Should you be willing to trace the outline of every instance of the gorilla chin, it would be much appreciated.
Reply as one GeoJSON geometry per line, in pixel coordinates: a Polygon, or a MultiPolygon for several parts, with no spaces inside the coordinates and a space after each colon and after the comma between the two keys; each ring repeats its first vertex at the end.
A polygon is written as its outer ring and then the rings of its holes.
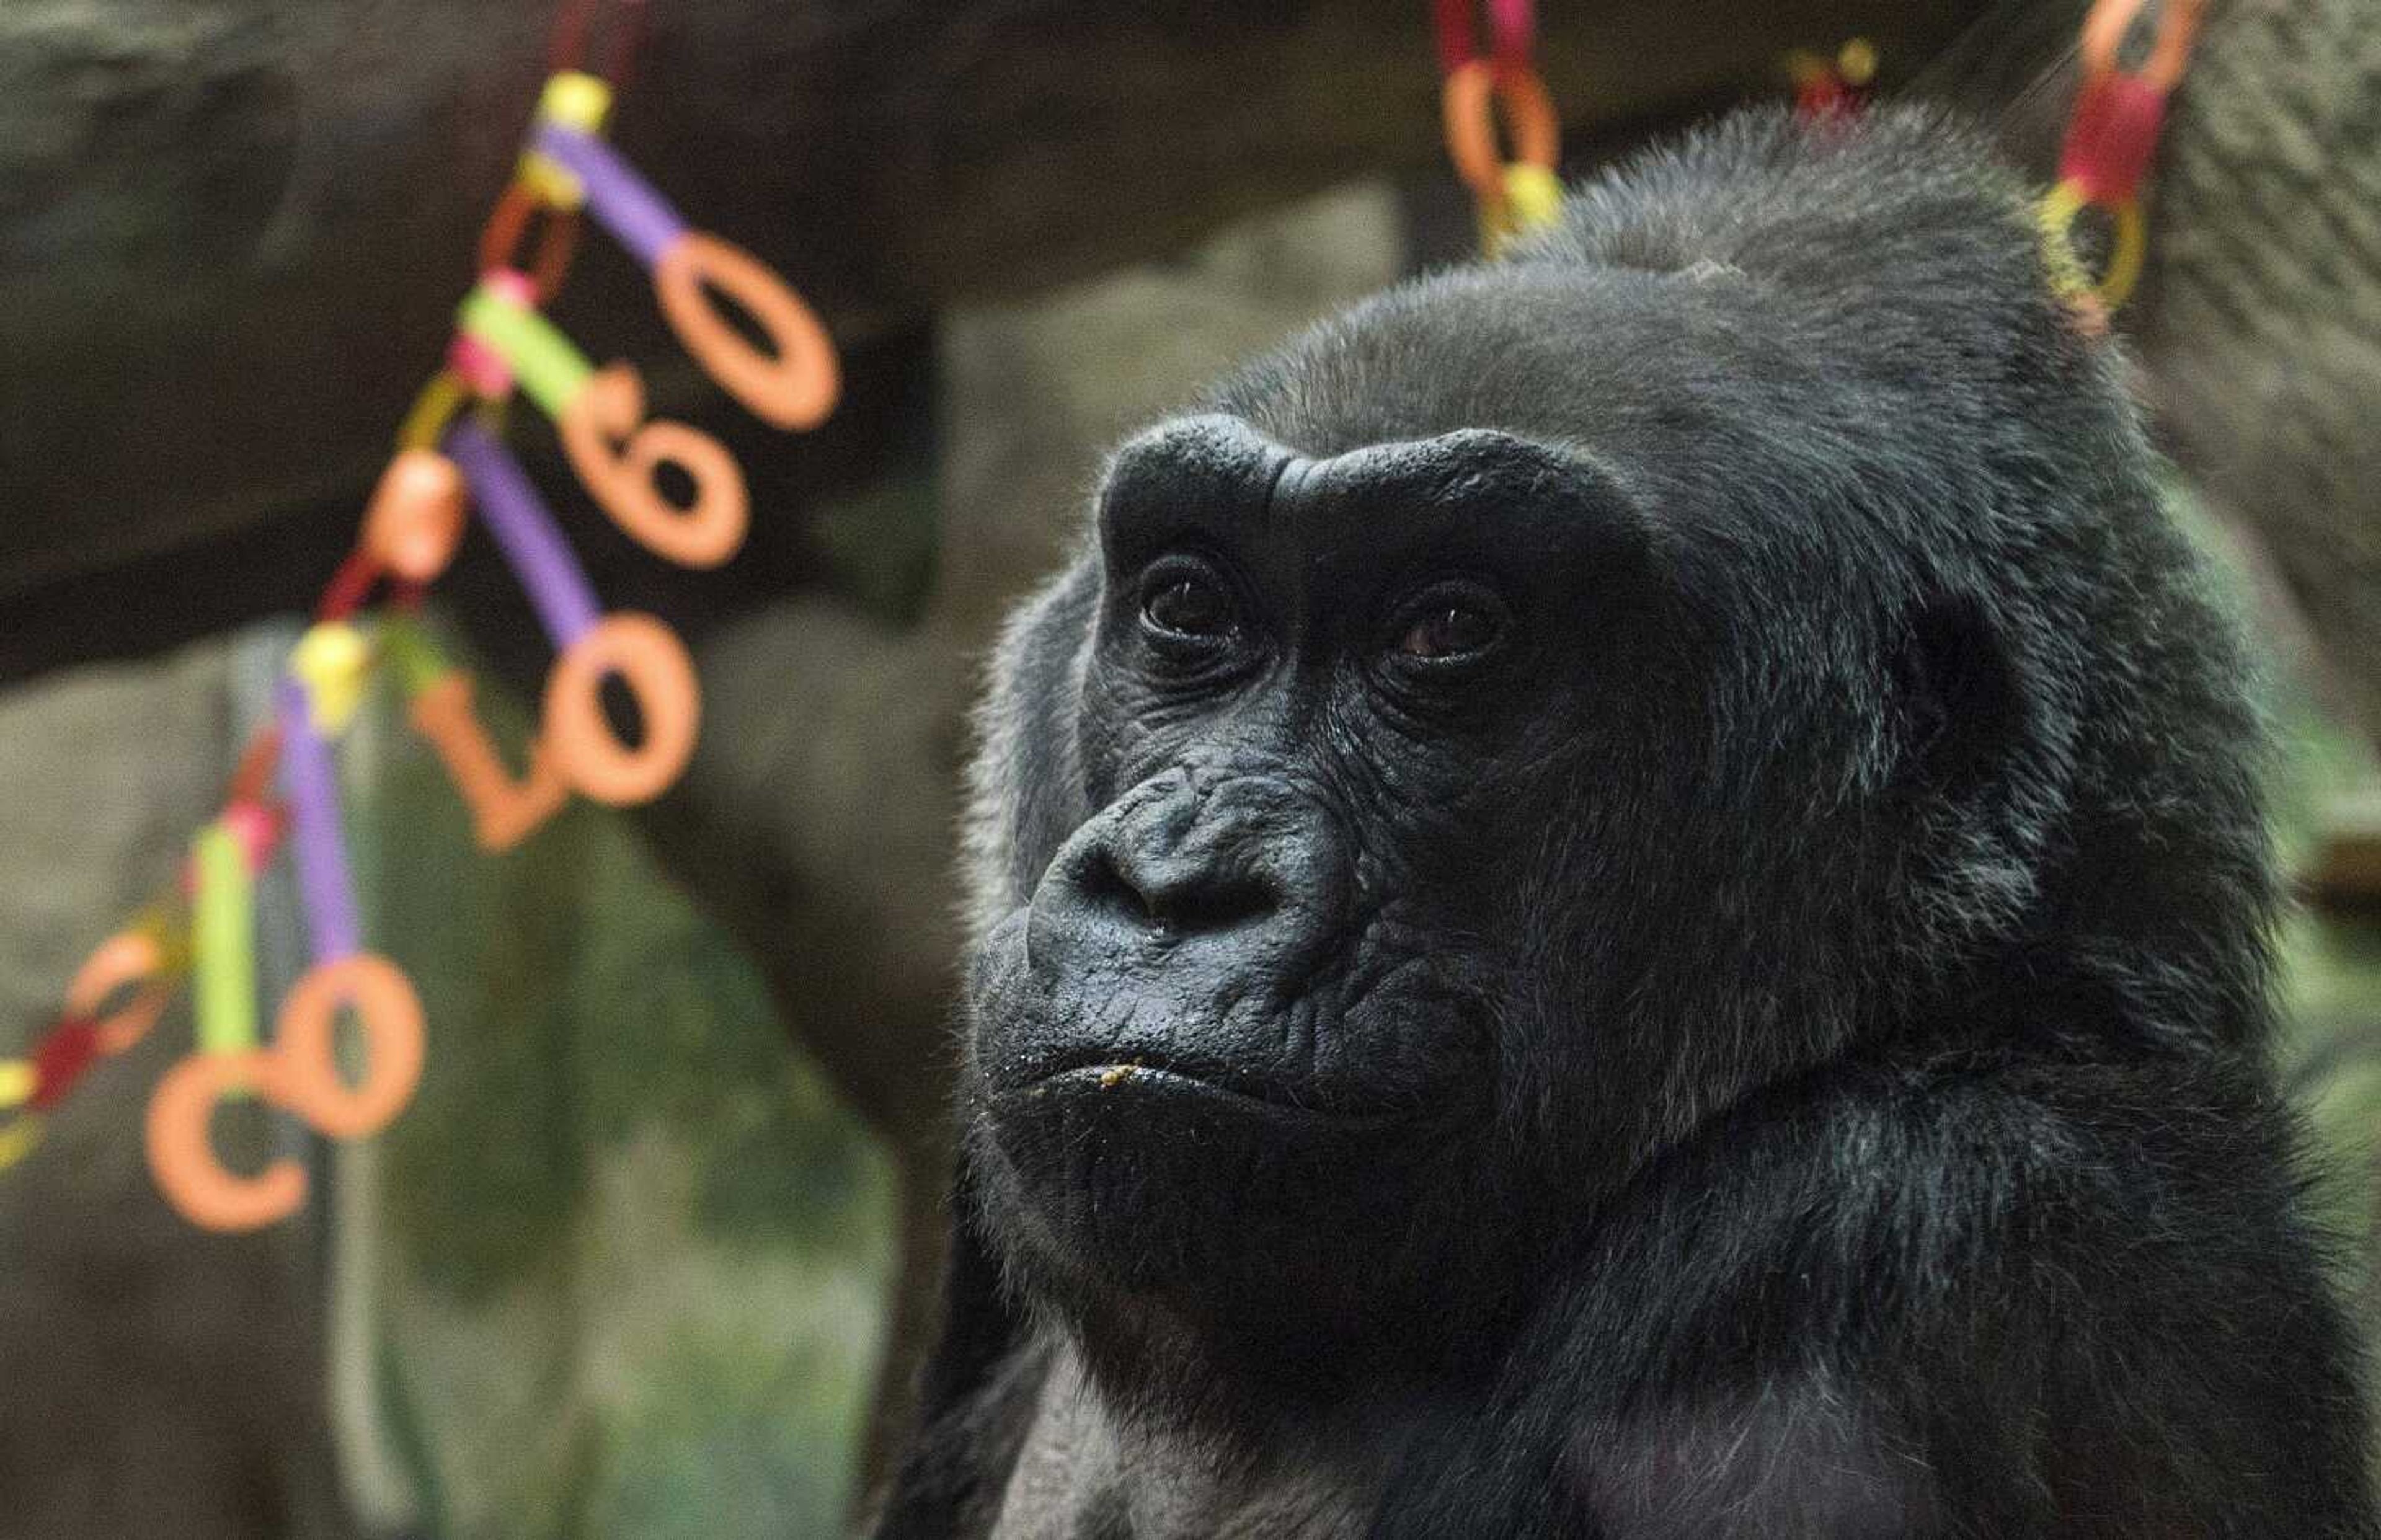
{"type": "Polygon", "coordinates": [[[1173,1070],[1118,1064],[1069,1069],[993,1097],[979,1156],[996,1155],[987,1203],[1020,1208],[1025,1253],[1014,1260],[1063,1293],[1166,1295],[1196,1314],[1229,1315],[1231,1302],[1247,1294],[1310,1302],[1319,1318],[1341,1320],[1363,1292],[1365,1266],[1315,1241],[1341,1215],[1361,1225],[1360,1205],[1412,1213],[1405,1190],[1419,1176],[1418,1162],[1399,1146],[1418,1144],[1409,1118],[1316,1112],[1263,1100],[1173,1070]]]}

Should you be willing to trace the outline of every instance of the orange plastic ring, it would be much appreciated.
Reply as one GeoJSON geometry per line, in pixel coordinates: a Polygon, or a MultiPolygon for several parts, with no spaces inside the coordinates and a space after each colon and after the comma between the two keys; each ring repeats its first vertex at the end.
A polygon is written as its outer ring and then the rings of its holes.
{"type": "Polygon", "coordinates": [[[574,257],[581,220],[578,211],[553,207],[526,182],[516,180],[506,188],[483,228],[478,247],[479,270],[483,273],[518,268],[531,276],[537,305],[551,299],[559,289],[574,257]],[[534,214],[545,216],[535,256],[528,264],[514,261],[534,214]]]}
{"type": "Polygon", "coordinates": [[[713,568],[732,556],[743,541],[749,519],[749,498],[743,476],[733,457],[717,440],[686,424],[666,421],[643,422],[644,391],[634,367],[617,362],[599,372],[573,397],[557,422],[568,458],[588,491],[623,530],[659,556],[690,568],[713,568]],[[677,464],[695,484],[693,503],[681,507],[667,500],[654,483],[653,472],[664,461],[677,464]]]}
{"type": "Polygon", "coordinates": [[[164,955],[154,937],[135,930],[112,935],[92,953],[69,983],[65,997],[67,1013],[94,1020],[97,1023],[99,1050],[104,1054],[116,1055],[137,1044],[152,1030],[172,996],[172,988],[156,976],[163,972],[164,955]],[[112,993],[144,979],[149,982],[117,1010],[104,1018],[97,1014],[112,993]]]}
{"type": "Polygon", "coordinates": [[[208,1122],[218,1101],[230,1091],[253,1087],[271,1104],[284,1106],[281,1068],[273,1053],[252,1050],[227,1054],[198,1053],[182,1059],[161,1079],[150,1101],[145,1120],[145,1143],[153,1179],[169,1203],[195,1226],[216,1231],[248,1231],[285,1219],[304,1203],[308,1181],[299,1163],[284,1156],[252,1178],[241,1178],[226,1169],[214,1155],[208,1122]]]}
{"type": "Polygon", "coordinates": [[[817,315],[770,269],[739,248],[700,231],[689,231],[665,249],[652,275],[662,311],[683,346],[713,379],[757,416],[783,430],[813,428],[832,411],[840,391],[839,369],[834,347],[817,315]],[[775,355],[757,348],[719,315],[705,287],[720,289],[747,311],[771,340],[775,355]]]}
{"type": "Polygon", "coordinates": [[[699,727],[700,691],[692,664],[679,637],[663,622],[642,614],[617,611],[580,636],[553,666],[544,694],[542,739],[556,756],[566,777],[590,799],[617,807],[651,801],[677,779],[690,756],[699,727]],[[606,674],[617,674],[635,695],[642,721],[642,743],[632,749],[620,743],[604,715],[598,691],[606,674]]]}
{"type": "Polygon", "coordinates": [[[288,1106],[324,1136],[359,1139],[380,1131],[405,1108],[419,1081],[424,1058],[423,1012],[408,977],[389,960],[371,953],[358,953],[317,964],[299,979],[285,999],[276,1019],[281,1086],[288,1106]],[[355,1009],[368,1047],[368,1071],[360,1085],[348,1087],[336,1067],[333,1036],[338,1008],[344,1004],[355,1009]]]}
{"type": "MultiPolygon", "coordinates": [[[[2204,15],[2205,0],[2163,0],[2157,35],[2138,79],[2160,92],[2171,91],[2180,80],[2204,15]]],[[[2095,78],[2116,72],[2121,45],[2144,0],[2098,0],[2087,17],[2079,46],[2089,76],[2095,78]]]]}
{"type": "Polygon", "coordinates": [[[1524,67],[1498,70],[1490,61],[1477,58],[1447,74],[1443,93],[1444,129],[1449,153],[1459,175],[1480,200],[1495,202],[1503,197],[1504,168],[1508,159],[1554,171],[1559,159],[1560,127],[1551,98],[1536,70],[1524,67]],[[1515,149],[1510,158],[1499,153],[1496,119],[1501,108],[1515,149]]]}
{"type": "Polygon", "coordinates": [[[426,584],[440,575],[450,562],[462,533],[466,495],[463,477],[454,462],[434,449],[416,446],[400,449],[382,475],[366,511],[362,536],[365,547],[380,565],[408,581],[426,584]]]}

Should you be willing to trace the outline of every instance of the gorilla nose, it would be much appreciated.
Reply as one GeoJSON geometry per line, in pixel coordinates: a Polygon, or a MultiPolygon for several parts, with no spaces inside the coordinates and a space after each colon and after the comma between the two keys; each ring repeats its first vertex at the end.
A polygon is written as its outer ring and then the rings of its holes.
{"type": "Polygon", "coordinates": [[[1077,942],[1106,950],[1159,942],[1183,945],[1227,938],[1239,963],[1279,967],[1330,941],[1340,922],[1343,864],[1325,813],[1273,778],[1171,771],[1143,783],[1084,825],[1059,853],[1033,902],[1035,940],[1063,947],[1077,942]]]}
{"type": "Polygon", "coordinates": [[[1181,934],[1227,931],[1259,922],[1278,907],[1278,898],[1269,882],[1257,874],[1229,870],[1207,861],[1103,848],[1090,852],[1078,880],[1082,900],[1155,931],[1181,934]]]}

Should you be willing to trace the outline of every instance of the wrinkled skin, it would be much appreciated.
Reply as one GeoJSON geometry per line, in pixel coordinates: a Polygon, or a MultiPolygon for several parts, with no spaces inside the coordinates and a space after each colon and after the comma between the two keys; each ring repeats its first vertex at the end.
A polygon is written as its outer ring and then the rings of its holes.
{"type": "Polygon", "coordinates": [[[1511,264],[1419,281],[1324,326],[1118,451],[1079,559],[1017,617],[996,664],[977,770],[964,1137],[946,1337],[924,1387],[929,1420],[882,1522],[894,1536],[2373,1535],[2363,1402],[2265,1062],[2271,875],[2254,784],[2261,748],[2233,641],[2162,511],[2109,349],[2049,299],[2019,190],[1960,136],[1919,115],[1882,114],[1851,134],[1744,116],[1581,191],[1565,226],[1511,264]]]}

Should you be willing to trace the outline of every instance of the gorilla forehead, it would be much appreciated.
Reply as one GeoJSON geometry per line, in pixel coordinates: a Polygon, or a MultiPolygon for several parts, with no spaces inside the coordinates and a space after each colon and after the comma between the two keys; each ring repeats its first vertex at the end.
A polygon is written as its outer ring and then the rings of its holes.
{"type": "Polygon", "coordinates": [[[1494,518],[1499,535],[1540,545],[1613,536],[1632,543],[1640,529],[1629,498],[1593,456],[1490,428],[1460,428],[1421,438],[1390,438],[1313,455],[1283,446],[1238,416],[1212,413],[1171,421],[1125,445],[1116,456],[1101,496],[1100,521],[1111,558],[1125,564],[1189,532],[1230,538],[1264,534],[1304,549],[1320,578],[1349,557],[1370,564],[1401,533],[1426,530],[1435,520],[1494,518]]]}
{"type": "MultiPolygon", "coordinates": [[[[1660,274],[1552,263],[1494,274],[1451,274],[1398,288],[1314,331],[1225,383],[1209,400],[1215,414],[1238,419],[1286,454],[1386,474],[1383,493],[1431,489],[1435,507],[1499,503],[1502,517],[1515,517],[1519,490],[1549,519],[1627,504],[1691,563],[1697,546],[1708,553],[1712,581],[1732,588],[1755,576],[1743,540],[1781,541],[1837,573],[1904,566],[1917,552],[1940,564],[1976,555],[2010,484],[1991,460],[2038,406],[1995,399],[1994,361],[1935,356],[1956,344],[1922,344],[1887,359],[1803,346],[1801,306],[1750,276],[1660,274]]],[[[1283,459],[1258,484],[1268,485],[1298,470],[1283,459]]]]}
{"type": "Polygon", "coordinates": [[[2041,520],[2071,521],[2079,502],[2041,495],[2054,482],[2106,486],[2110,468],[2138,465],[2141,446],[2117,385],[2115,350],[2090,346],[2052,293],[2021,189],[1962,137],[1923,115],[1884,115],[1853,135],[1807,135],[1785,115],[1753,115],[1575,193],[1561,223],[1500,265],[1446,273],[1404,284],[1321,325],[1222,382],[1203,403],[1302,453],[1325,457],[1373,443],[1490,428],[1592,456],[1666,524],[1810,525],[1887,534],[1853,556],[1921,546],[1948,562],[2027,544],[2041,520]]]}
{"type": "MultiPolygon", "coordinates": [[[[1996,461],[2043,412],[2026,402],[1994,404],[1990,361],[1939,361],[1927,345],[1895,360],[1801,347],[1802,308],[1755,278],[1547,263],[1427,278],[1378,298],[1238,373],[1210,396],[1205,413],[1139,439],[1116,459],[1103,514],[1166,500],[1226,522],[1210,532],[1258,531],[1337,569],[1395,568],[1396,544],[1484,522],[1520,553],[1565,556],[1577,575],[1642,572],[1716,630],[1734,634],[1775,612],[1788,633],[1859,630],[1903,596],[1932,589],[2028,588],[2037,574],[2004,558],[2063,506],[2012,498],[2016,483],[1996,461]],[[1847,603],[1809,607],[1812,583],[1828,583],[1847,603]]],[[[1106,545],[1112,572],[1130,551],[1106,545]]]]}
{"type": "Polygon", "coordinates": [[[1270,436],[1314,456],[1332,456],[1386,440],[1422,440],[1462,429],[1493,429],[1539,441],[1620,453],[1675,447],[1679,433],[1708,427],[1728,409],[1752,406],[1751,393],[1807,404],[1821,380],[1794,349],[1764,335],[1778,329],[1742,277],[1695,278],[1574,265],[1489,272],[1471,270],[1424,279],[1381,295],[1239,372],[1214,393],[1216,409],[1250,420],[1270,436]]]}

